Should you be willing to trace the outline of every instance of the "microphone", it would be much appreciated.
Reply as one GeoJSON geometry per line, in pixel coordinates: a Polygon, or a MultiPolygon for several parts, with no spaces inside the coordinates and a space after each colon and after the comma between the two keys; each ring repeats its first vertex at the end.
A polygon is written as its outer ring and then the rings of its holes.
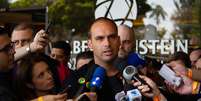
{"type": "MultiPolygon", "coordinates": [[[[89,83],[90,92],[96,92],[96,90],[98,90],[102,88],[102,86],[105,76],[106,70],[102,67],[97,67],[95,70],[89,83]]],[[[77,101],[90,101],[90,100],[86,94],[84,93],[80,95],[79,95],[77,99],[77,101]]],[[[81,91],[83,91],[84,87],[85,87],[89,88],[87,87],[88,83],[87,85],[88,82],[85,81],[85,78],[80,78],[80,79],[79,83],[80,81],[82,85],[83,84],[81,91]]],[[[80,90],[79,93],[77,94],[80,94],[80,90]]]]}
{"type": "Polygon", "coordinates": [[[127,91],[126,95],[124,91],[122,91],[120,92],[115,95],[115,100],[118,101],[141,101],[142,100],[142,96],[139,90],[137,89],[134,89],[127,91]]]}
{"type": "Polygon", "coordinates": [[[93,92],[94,92],[98,89],[101,89],[103,82],[105,77],[106,71],[103,67],[97,67],[94,72],[92,78],[90,82],[90,88],[92,89],[89,89],[93,92]]]}
{"type": "MultiPolygon", "coordinates": [[[[136,81],[141,82],[141,84],[145,84],[149,86],[146,82],[147,81],[145,81],[139,77],[138,72],[136,68],[137,67],[135,67],[131,65],[130,65],[126,67],[125,68],[123,71],[123,76],[128,83],[132,82],[131,81],[131,80],[135,80],[136,81]]],[[[150,89],[152,88],[150,87],[149,87],[150,89]]]]}
{"type": "Polygon", "coordinates": [[[128,56],[127,60],[127,64],[130,65],[131,65],[138,68],[141,67],[143,67],[146,63],[145,59],[137,53],[130,53],[128,56]]]}

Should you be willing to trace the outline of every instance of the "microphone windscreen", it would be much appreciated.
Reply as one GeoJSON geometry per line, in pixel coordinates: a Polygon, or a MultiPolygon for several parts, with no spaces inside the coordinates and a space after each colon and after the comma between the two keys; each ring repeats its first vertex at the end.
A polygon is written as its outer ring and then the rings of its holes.
{"type": "Polygon", "coordinates": [[[124,91],[122,91],[118,93],[115,95],[115,100],[118,101],[127,101],[127,98],[128,100],[126,93],[125,95],[124,91]]]}
{"type": "Polygon", "coordinates": [[[127,65],[123,71],[123,77],[127,80],[129,81],[133,79],[131,78],[136,74],[138,73],[137,69],[135,69],[137,68],[131,65],[128,66],[127,65]]]}
{"type": "Polygon", "coordinates": [[[102,85],[105,75],[105,71],[106,72],[104,68],[102,67],[97,67],[94,72],[92,77],[90,87],[93,88],[95,87],[96,88],[100,89],[102,85]]]}
{"type": "Polygon", "coordinates": [[[146,62],[143,57],[136,53],[130,53],[128,56],[128,57],[127,61],[128,65],[132,65],[136,67],[142,66],[143,67],[146,63],[146,62]]]}

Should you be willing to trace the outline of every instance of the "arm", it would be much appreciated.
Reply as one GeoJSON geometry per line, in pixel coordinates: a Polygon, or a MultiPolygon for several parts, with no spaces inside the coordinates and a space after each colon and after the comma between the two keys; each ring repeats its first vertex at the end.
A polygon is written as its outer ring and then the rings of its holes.
{"type": "Polygon", "coordinates": [[[49,39],[48,41],[48,36],[45,32],[44,30],[40,30],[36,35],[34,38],[33,42],[32,42],[29,44],[17,49],[15,49],[16,52],[14,56],[15,57],[15,61],[18,60],[31,52],[34,52],[38,51],[43,50],[48,43],[49,39]]]}
{"type": "Polygon", "coordinates": [[[155,83],[149,78],[145,76],[140,76],[140,78],[141,78],[145,81],[147,81],[145,82],[149,85],[144,85],[139,82],[134,82],[133,85],[137,87],[141,92],[144,96],[149,97],[153,99],[153,101],[167,101],[167,99],[165,97],[160,91],[155,83]],[[151,88],[149,88],[150,85],[151,88]]]}
{"type": "Polygon", "coordinates": [[[177,75],[181,77],[183,82],[179,87],[174,87],[176,86],[172,85],[166,81],[166,84],[172,89],[176,92],[180,94],[198,94],[200,91],[200,83],[196,81],[193,80],[199,80],[201,77],[199,76],[201,72],[200,70],[190,69],[185,69],[185,66],[182,64],[174,62],[172,62],[168,64],[177,74],[177,75]]]}
{"type": "Polygon", "coordinates": [[[66,101],[67,99],[67,93],[62,94],[52,95],[47,95],[39,97],[35,99],[29,100],[32,101],[66,101]]]}
{"type": "MultiPolygon", "coordinates": [[[[191,69],[192,73],[192,79],[197,81],[201,81],[201,70],[195,69],[191,69]]],[[[188,72],[190,70],[189,68],[188,72]]]]}

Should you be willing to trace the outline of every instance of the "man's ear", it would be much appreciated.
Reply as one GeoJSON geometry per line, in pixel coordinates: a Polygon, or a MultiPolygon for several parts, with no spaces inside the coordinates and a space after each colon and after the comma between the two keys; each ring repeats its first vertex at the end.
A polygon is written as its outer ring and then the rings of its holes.
{"type": "Polygon", "coordinates": [[[91,40],[88,40],[88,46],[91,51],[93,51],[92,42],[91,40]]]}
{"type": "Polygon", "coordinates": [[[25,85],[28,86],[26,87],[33,89],[34,89],[34,86],[31,84],[29,83],[25,85]]]}

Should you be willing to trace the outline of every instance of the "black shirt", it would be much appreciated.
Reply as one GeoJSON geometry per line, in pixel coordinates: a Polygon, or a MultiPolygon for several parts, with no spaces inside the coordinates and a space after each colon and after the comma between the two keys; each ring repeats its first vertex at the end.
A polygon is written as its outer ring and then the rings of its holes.
{"type": "Polygon", "coordinates": [[[12,76],[12,70],[8,72],[0,72],[0,101],[17,101],[17,98],[14,92],[12,82],[13,81],[12,76]]]}
{"type": "MultiPolygon", "coordinates": [[[[123,89],[123,83],[121,79],[120,78],[121,74],[120,72],[115,75],[110,77],[106,76],[105,76],[101,89],[96,90],[97,96],[98,97],[97,100],[100,101],[115,101],[115,97],[116,93],[121,92],[123,89]]],[[[98,66],[99,65],[97,65],[92,62],[89,62],[91,63],[85,65],[79,70],[78,71],[78,75],[80,79],[81,77],[85,78],[86,82],[90,81],[92,77],[93,73],[98,66]]],[[[80,90],[77,92],[79,92],[78,95],[84,92],[86,92],[90,91],[90,88],[87,88],[84,84],[80,84],[78,83],[79,87],[80,85],[80,90]]]]}

